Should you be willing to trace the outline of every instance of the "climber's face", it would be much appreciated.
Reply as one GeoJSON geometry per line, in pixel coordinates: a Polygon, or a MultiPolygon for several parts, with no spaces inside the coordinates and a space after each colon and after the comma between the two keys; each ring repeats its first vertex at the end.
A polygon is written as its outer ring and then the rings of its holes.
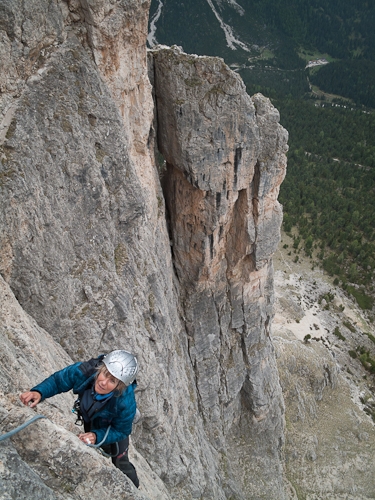
{"type": "Polygon", "coordinates": [[[94,388],[96,393],[104,395],[109,393],[116,389],[119,382],[120,381],[116,378],[106,370],[99,372],[99,373],[96,379],[94,388]]]}

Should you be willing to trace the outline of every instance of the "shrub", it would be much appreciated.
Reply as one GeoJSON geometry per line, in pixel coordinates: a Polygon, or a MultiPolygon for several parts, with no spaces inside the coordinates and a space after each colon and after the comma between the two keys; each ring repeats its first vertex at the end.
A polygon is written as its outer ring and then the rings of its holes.
{"type": "Polygon", "coordinates": [[[369,351],[368,351],[363,348],[361,348],[361,354],[359,357],[360,360],[365,369],[371,373],[375,373],[375,359],[371,358],[369,351]]]}
{"type": "Polygon", "coordinates": [[[339,330],[339,329],[336,325],[334,332],[333,331],[334,335],[335,335],[342,340],[345,341],[346,339],[341,333],[339,330]]]}
{"type": "Polygon", "coordinates": [[[375,338],[372,334],[365,332],[364,331],[364,335],[368,336],[369,339],[374,343],[375,343],[375,338]]]}
{"type": "Polygon", "coordinates": [[[356,331],[354,326],[348,321],[344,321],[343,323],[346,328],[348,328],[353,334],[356,331]]]}

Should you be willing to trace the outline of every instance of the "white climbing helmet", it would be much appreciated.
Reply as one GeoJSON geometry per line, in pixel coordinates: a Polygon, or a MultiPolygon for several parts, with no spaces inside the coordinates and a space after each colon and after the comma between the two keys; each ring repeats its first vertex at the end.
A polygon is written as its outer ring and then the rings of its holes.
{"type": "Polygon", "coordinates": [[[103,362],[110,373],[115,377],[123,382],[127,386],[131,384],[134,380],[137,374],[138,370],[138,363],[136,357],[130,353],[124,350],[115,350],[106,355],[103,359],[103,362]]]}

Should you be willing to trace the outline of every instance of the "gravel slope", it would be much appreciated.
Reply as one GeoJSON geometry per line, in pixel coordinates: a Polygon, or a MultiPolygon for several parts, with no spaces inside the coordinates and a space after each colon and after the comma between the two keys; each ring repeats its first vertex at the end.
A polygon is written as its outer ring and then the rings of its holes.
{"type": "Polygon", "coordinates": [[[334,286],[331,278],[318,268],[312,269],[312,260],[303,257],[301,252],[296,263],[291,239],[283,233],[279,249],[274,257],[276,302],[273,326],[273,338],[277,356],[278,367],[285,400],[286,412],[285,471],[291,486],[291,498],[311,500],[324,499],[375,499],[375,463],[373,451],[375,446],[375,429],[373,420],[368,414],[375,410],[374,391],[374,377],[363,366],[358,358],[354,359],[348,353],[362,347],[375,355],[375,345],[365,333],[375,335],[374,327],[368,317],[344,291],[334,286]]]}

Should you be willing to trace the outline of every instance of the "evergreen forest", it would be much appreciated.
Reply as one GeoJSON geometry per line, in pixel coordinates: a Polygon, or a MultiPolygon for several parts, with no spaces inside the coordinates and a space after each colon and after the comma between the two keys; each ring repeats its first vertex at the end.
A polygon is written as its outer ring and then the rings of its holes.
{"type": "Polygon", "coordinates": [[[320,68],[318,72],[313,72],[310,76],[310,82],[322,89],[337,95],[344,95],[349,98],[358,105],[362,105],[371,108],[375,108],[375,62],[367,60],[342,60],[335,61],[320,68]]]}
{"type": "MultiPolygon", "coordinates": [[[[182,3],[165,0],[157,26],[156,37],[159,43],[181,45],[186,52],[219,56],[241,75],[250,96],[259,91],[269,97],[280,112],[280,122],[289,131],[289,147],[287,175],[281,187],[279,198],[284,208],[284,230],[294,237],[293,254],[297,260],[300,251],[309,256],[313,265],[320,265],[366,309],[373,308],[375,256],[375,3],[367,0],[333,0],[329,2],[321,0],[241,0],[237,2],[212,1],[223,21],[232,27],[234,35],[248,46],[246,51],[239,46],[235,50],[228,48],[220,26],[206,0],[187,0],[182,3]],[[309,64],[321,58],[325,63],[309,64]]],[[[150,20],[156,11],[160,0],[152,0],[150,20]]]]}
{"type": "Polygon", "coordinates": [[[362,296],[359,304],[367,309],[372,308],[373,276],[375,265],[375,195],[375,138],[373,132],[375,128],[375,114],[334,104],[313,106],[308,102],[301,100],[280,100],[278,107],[281,111],[282,123],[290,132],[287,175],[281,189],[279,198],[284,208],[284,230],[290,233],[294,227],[298,230],[294,234],[294,250],[301,250],[312,258],[313,253],[326,271],[341,281],[342,286],[352,292],[351,284],[359,284],[362,288],[362,296]]]}

